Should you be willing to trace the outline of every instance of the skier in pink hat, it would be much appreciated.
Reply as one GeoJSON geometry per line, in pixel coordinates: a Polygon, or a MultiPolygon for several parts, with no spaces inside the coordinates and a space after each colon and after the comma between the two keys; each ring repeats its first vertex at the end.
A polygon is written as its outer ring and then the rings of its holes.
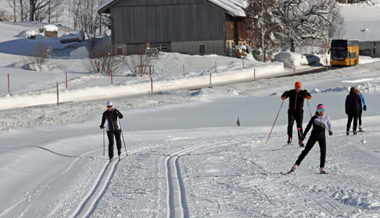
{"type": "Polygon", "coordinates": [[[320,147],[321,156],[320,157],[320,174],[326,174],[326,171],[324,170],[326,157],[326,145],[325,130],[328,130],[329,135],[332,135],[333,133],[331,129],[331,124],[329,116],[325,115],[325,108],[323,104],[319,104],[316,111],[315,115],[311,119],[308,124],[302,136],[302,140],[304,139],[311,127],[313,127],[312,131],[305,148],[299,156],[295,164],[287,174],[295,171],[312,148],[317,141],[320,147]]]}

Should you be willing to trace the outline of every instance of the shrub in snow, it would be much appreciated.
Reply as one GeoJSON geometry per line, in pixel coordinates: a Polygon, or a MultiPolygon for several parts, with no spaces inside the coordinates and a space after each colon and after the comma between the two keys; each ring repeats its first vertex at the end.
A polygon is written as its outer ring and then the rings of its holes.
{"type": "Polygon", "coordinates": [[[10,21],[11,19],[11,17],[6,10],[2,9],[0,9],[0,21],[10,21]]]}
{"type": "Polygon", "coordinates": [[[110,74],[111,69],[114,72],[118,68],[120,64],[120,60],[112,53],[106,50],[98,51],[100,50],[96,51],[95,49],[92,49],[90,53],[90,68],[89,70],[93,72],[97,72],[106,74],[110,74]]]}
{"type": "Polygon", "coordinates": [[[43,43],[39,43],[33,50],[32,56],[29,57],[25,62],[24,68],[35,71],[46,71],[50,69],[47,65],[47,60],[50,56],[50,48],[46,45],[43,43]]]}
{"type": "Polygon", "coordinates": [[[283,62],[285,67],[293,68],[294,66],[307,65],[308,65],[308,62],[305,56],[303,55],[287,51],[285,52],[281,52],[275,55],[274,59],[279,62],[283,62]]]}

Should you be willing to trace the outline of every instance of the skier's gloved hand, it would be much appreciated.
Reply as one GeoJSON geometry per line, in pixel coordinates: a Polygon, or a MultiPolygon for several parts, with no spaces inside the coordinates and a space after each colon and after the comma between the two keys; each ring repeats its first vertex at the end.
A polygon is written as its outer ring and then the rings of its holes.
{"type": "Polygon", "coordinates": [[[366,111],[367,109],[366,105],[365,107],[364,105],[363,110],[366,111]]]}
{"type": "Polygon", "coordinates": [[[332,131],[329,131],[329,134],[330,136],[334,134],[333,133],[332,131]]]}
{"type": "Polygon", "coordinates": [[[98,126],[101,128],[99,129],[104,129],[106,127],[102,126],[98,126]]]}

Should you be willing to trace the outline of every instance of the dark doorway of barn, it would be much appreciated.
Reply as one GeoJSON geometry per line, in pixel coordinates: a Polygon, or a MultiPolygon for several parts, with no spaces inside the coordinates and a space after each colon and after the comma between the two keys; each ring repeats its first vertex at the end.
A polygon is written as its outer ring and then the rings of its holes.
{"type": "Polygon", "coordinates": [[[205,55],[206,51],[206,46],[204,45],[199,45],[199,55],[203,55],[201,56],[205,55]]]}

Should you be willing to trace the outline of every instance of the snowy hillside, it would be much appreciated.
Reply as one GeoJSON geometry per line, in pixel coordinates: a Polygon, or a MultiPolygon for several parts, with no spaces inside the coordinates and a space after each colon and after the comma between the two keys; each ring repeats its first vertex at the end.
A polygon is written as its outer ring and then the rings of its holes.
{"type": "Polygon", "coordinates": [[[251,217],[274,216],[295,217],[303,216],[312,217],[375,217],[380,215],[380,194],[379,179],[380,150],[377,142],[380,138],[380,107],[378,103],[380,81],[377,72],[380,68],[380,64],[375,63],[318,74],[264,80],[243,84],[190,91],[172,91],[144,97],[113,99],[115,105],[126,115],[122,122],[129,156],[109,164],[106,157],[102,155],[102,133],[98,128],[101,112],[105,109],[103,100],[80,103],[70,103],[59,106],[34,107],[0,112],[8,121],[31,127],[39,124],[40,128],[16,128],[4,129],[0,132],[1,150],[0,159],[2,176],[0,180],[1,198],[0,217],[24,216],[29,217],[131,217],[251,217]],[[286,176],[280,174],[289,169],[302,149],[295,144],[285,146],[286,136],[286,101],[268,144],[265,144],[271,126],[281,103],[280,96],[284,90],[292,88],[294,80],[301,80],[304,88],[310,90],[313,97],[310,102],[311,112],[305,104],[305,124],[318,103],[324,103],[328,114],[332,120],[334,135],[326,139],[328,147],[326,169],[331,173],[323,176],[318,173],[319,149],[317,144],[294,175],[286,176]],[[350,86],[356,86],[362,89],[367,101],[368,108],[363,117],[365,133],[348,137],[344,135],[346,119],[343,108],[345,97],[350,86]],[[240,127],[235,126],[238,115],[241,123],[240,127]]]}
{"type": "Polygon", "coordinates": [[[343,35],[340,37],[347,39],[357,39],[361,41],[376,41],[380,40],[380,27],[379,21],[380,5],[380,1],[374,1],[376,5],[370,5],[362,3],[363,4],[356,4],[350,5],[340,4],[341,9],[341,13],[344,17],[343,30],[343,35]]]}
{"type": "MultiPolygon", "coordinates": [[[[284,52],[278,58],[285,63],[261,63],[255,60],[231,58],[214,55],[194,56],[162,52],[154,61],[154,94],[150,94],[151,86],[149,77],[131,77],[125,68],[117,69],[112,86],[110,76],[89,72],[89,59],[82,56],[87,46],[79,47],[75,56],[55,57],[48,60],[48,70],[32,71],[24,66],[30,59],[27,53],[37,41],[26,40],[22,35],[28,30],[38,30],[41,24],[17,24],[0,22],[0,191],[0,217],[224,217],[380,217],[380,74],[380,60],[360,56],[360,64],[354,67],[340,68],[320,73],[293,75],[293,65],[297,72],[313,69],[301,55],[284,52]],[[320,144],[315,145],[294,174],[284,175],[293,165],[303,149],[295,142],[287,146],[287,118],[288,100],[283,101],[279,98],[285,90],[293,89],[295,81],[301,81],[303,89],[311,91],[312,99],[304,102],[304,128],[318,104],[323,103],[331,119],[333,135],[327,137],[326,175],[319,174],[320,144]],[[111,100],[125,117],[120,121],[125,139],[120,160],[108,161],[107,139],[99,127],[106,100],[111,100]],[[368,109],[363,114],[363,131],[355,136],[345,134],[347,118],[343,107],[350,87],[358,87],[364,95],[368,109]],[[60,105],[56,104],[56,82],[60,89],[60,105]],[[269,140],[268,136],[277,114],[279,115],[269,140]],[[65,86],[65,72],[68,72],[68,87],[65,86]],[[10,75],[10,94],[7,85],[7,75],[10,75]]],[[[38,39],[46,41],[55,49],[63,46],[55,39],[38,39]]]]}

